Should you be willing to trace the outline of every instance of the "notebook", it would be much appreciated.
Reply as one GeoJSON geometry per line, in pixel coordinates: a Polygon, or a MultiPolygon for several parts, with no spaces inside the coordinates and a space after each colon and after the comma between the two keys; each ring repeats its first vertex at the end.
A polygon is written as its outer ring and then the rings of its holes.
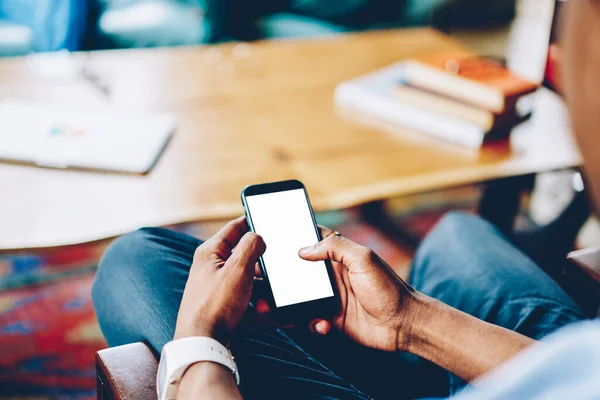
{"type": "Polygon", "coordinates": [[[142,174],[149,172],[158,159],[168,142],[176,127],[175,119],[171,115],[153,114],[140,114],[117,111],[98,110],[54,105],[17,100],[5,100],[0,102],[0,160],[12,162],[32,164],[40,167],[85,169],[142,174]]]}

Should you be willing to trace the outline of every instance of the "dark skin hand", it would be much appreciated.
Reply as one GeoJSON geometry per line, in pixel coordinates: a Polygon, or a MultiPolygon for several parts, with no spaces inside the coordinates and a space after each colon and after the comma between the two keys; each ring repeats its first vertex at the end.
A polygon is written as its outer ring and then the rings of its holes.
{"type": "Polygon", "coordinates": [[[177,321],[174,339],[192,336],[211,336],[225,345],[230,342],[233,331],[245,314],[251,296],[257,259],[264,253],[266,247],[261,237],[248,231],[244,216],[230,222],[214,236],[197,248],[182,300],[177,321]]]}
{"type": "Polygon", "coordinates": [[[407,341],[411,329],[402,329],[412,323],[416,311],[413,306],[416,293],[414,289],[404,282],[373,250],[355,243],[341,236],[329,235],[324,232],[328,238],[314,246],[299,250],[299,256],[308,261],[331,260],[340,294],[341,311],[332,321],[334,326],[357,342],[365,346],[391,352],[395,351],[407,341]]]}
{"type": "MultiPolygon", "coordinates": [[[[341,301],[341,311],[332,321],[318,320],[311,321],[311,329],[318,334],[328,334],[332,325],[362,345],[386,351],[408,351],[428,359],[467,380],[472,380],[514,355],[533,342],[522,335],[481,321],[417,292],[396,275],[386,263],[371,250],[342,237],[331,235],[314,246],[300,251],[298,255],[308,261],[331,260],[341,301]]],[[[192,336],[210,336],[227,345],[236,327],[247,310],[257,269],[256,263],[265,250],[265,245],[258,235],[247,232],[246,220],[242,216],[226,225],[220,232],[197,249],[180,308],[174,339],[192,336]]],[[[199,392],[216,399],[237,399],[241,398],[230,371],[220,365],[208,362],[200,362],[190,367],[183,376],[178,393],[178,399],[196,398],[199,392]]],[[[256,308],[259,313],[268,313],[268,303],[259,300],[256,308]]],[[[325,237],[332,231],[322,228],[325,237]]]]}
{"type": "MultiPolygon", "coordinates": [[[[372,250],[341,236],[330,236],[310,248],[300,250],[299,255],[309,261],[328,260],[332,262],[341,299],[341,313],[332,320],[333,326],[364,346],[386,351],[406,351],[428,359],[468,381],[472,380],[511,357],[534,342],[530,339],[506,329],[479,320],[416,291],[405,282],[372,250]]],[[[328,322],[320,321],[315,324],[325,329],[316,333],[326,333],[328,322]]]]}
{"type": "MultiPolygon", "coordinates": [[[[229,344],[234,330],[247,310],[252,291],[255,268],[258,259],[264,252],[266,247],[261,237],[249,232],[243,216],[228,223],[217,234],[197,248],[184,293],[177,320],[174,339],[195,336],[212,337],[225,345],[229,344]]],[[[225,399],[242,399],[231,372],[219,364],[208,362],[199,362],[188,368],[184,374],[177,395],[177,399],[196,399],[199,393],[205,393],[204,398],[225,399]]]]}
{"type": "MultiPolygon", "coordinates": [[[[362,345],[386,351],[396,351],[399,345],[408,339],[404,336],[405,330],[396,328],[407,323],[413,316],[414,311],[410,306],[416,291],[407,284],[371,249],[357,244],[341,236],[334,236],[329,228],[320,227],[322,237],[327,238],[315,246],[299,250],[299,256],[308,261],[330,260],[332,265],[340,297],[340,313],[331,321],[316,319],[310,323],[311,332],[324,335],[330,331],[332,325],[362,345]],[[369,296],[357,296],[357,293],[370,293],[369,296]],[[377,268],[368,268],[369,265],[377,265],[377,268]]],[[[263,300],[257,303],[257,312],[261,314],[269,314],[269,304],[263,300]]]]}

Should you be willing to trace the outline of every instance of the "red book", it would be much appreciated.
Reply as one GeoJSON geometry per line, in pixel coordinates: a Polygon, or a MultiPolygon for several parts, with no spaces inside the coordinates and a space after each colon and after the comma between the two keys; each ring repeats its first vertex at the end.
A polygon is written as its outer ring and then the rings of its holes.
{"type": "Polygon", "coordinates": [[[475,56],[471,57],[457,56],[445,54],[422,60],[410,60],[406,63],[405,80],[409,85],[420,88],[459,100],[469,104],[501,114],[514,106],[519,97],[535,91],[540,85],[515,75],[501,63],[491,59],[475,56]]]}

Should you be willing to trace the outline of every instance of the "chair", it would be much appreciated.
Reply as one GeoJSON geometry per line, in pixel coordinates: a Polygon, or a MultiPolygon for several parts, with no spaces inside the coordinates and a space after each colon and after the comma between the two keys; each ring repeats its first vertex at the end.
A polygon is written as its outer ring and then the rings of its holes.
{"type": "Polygon", "coordinates": [[[98,351],[96,355],[97,385],[98,400],[135,400],[139,399],[152,400],[158,399],[155,385],[158,365],[157,358],[145,343],[134,343],[98,351]]]}
{"type": "MultiPolygon", "coordinates": [[[[158,364],[156,356],[145,343],[135,343],[98,351],[96,356],[98,400],[125,400],[144,399],[153,400],[157,398],[155,386],[158,364]]],[[[595,306],[596,313],[600,304],[600,249],[594,248],[572,252],[567,257],[573,264],[573,270],[565,271],[573,280],[578,279],[581,285],[579,289],[588,291],[590,300],[595,306]]]]}

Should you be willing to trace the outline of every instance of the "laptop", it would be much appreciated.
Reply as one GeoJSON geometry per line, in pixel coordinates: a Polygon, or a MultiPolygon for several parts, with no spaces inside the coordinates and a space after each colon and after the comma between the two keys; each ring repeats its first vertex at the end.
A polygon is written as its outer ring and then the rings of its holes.
{"type": "Polygon", "coordinates": [[[155,114],[138,114],[119,111],[96,110],[9,99],[0,101],[0,161],[29,164],[41,167],[65,169],[69,168],[140,174],[148,173],[156,163],[169,141],[176,127],[175,119],[171,115],[155,114]]]}

